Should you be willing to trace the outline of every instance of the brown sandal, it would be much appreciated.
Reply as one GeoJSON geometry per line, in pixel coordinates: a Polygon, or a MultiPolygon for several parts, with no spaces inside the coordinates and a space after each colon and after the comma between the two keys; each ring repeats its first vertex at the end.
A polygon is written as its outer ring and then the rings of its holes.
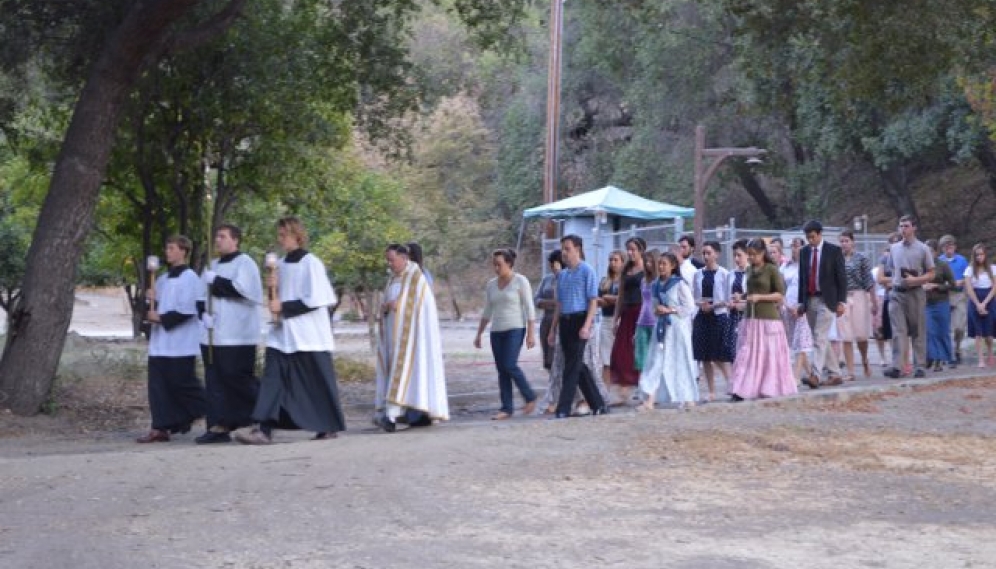
{"type": "Polygon", "coordinates": [[[505,420],[509,419],[513,416],[512,415],[503,411],[496,414],[491,417],[491,420],[505,420]]]}

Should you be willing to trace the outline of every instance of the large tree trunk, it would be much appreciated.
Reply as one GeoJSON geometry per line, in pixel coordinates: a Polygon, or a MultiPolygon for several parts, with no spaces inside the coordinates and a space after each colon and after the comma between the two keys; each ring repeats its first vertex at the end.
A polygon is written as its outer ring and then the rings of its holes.
{"type": "Polygon", "coordinates": [[[735,163],[734,169],[744,188],[753,199],[770,224],[775,227],[783,225],[783,221],[781,218],[781,208],[777,205],[769,198],[752,171],[749,165],[741,163],[735,163]]]}
{"type": "MultiPolygon", "coordinates": [[[[189,39],[185,37],[171,37],[170,27],[197,5],[200,0],[141,0],[132,5],[122,22],[107,40],[87,79],[77,103],[53,172],[48,194],[42,208],[27,257],[22,296],[11,311],[6,347],[0,365],[0,404],[18,414],[36,414],[50,393],[72,314],[74,282],[85,239],[92,225],[95,208],[123,105],[144,66],[157,60],[172,40],[189,39]]],[[[183,34],[204,33],[203,28],[183,34]]],[[[240,8],[241,0],[233,0],[236,9],[240,8]]]]}
{"type": "Polygon", "coordinates": [[[908,172],[905,166],[900,165],[898,166],[893,166],[885,170],[880,170],[880,175],[883,182],[885,193],[891,202],[898,217],[904,215],[913,215],[915,218],[919,218],[914,198],[910,188],[910,182],[908,172]]]}
{"type": "Polygon", "coordinates": [[[996,155],[992,142],[988,136],[984,136],[982,141],[976,148],[975,155],[986,174],[988,183],[992,191],[996,193],[996,155]]]}

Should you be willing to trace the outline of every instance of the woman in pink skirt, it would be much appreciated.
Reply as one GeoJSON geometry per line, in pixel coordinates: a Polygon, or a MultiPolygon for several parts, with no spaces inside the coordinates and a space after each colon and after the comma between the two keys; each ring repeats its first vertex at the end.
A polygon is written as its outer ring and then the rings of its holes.
{"type": "Polygon", "coordinates": [[[747,275],[747,286],[745,318],[741,328],[743,338],[739,345],[734,364],[730,391],[733,401],[783,396],[797,393],[796,381],[792,371],[785,329],[779,314],[779,306],[784,299],[785,283],[777,267],[768,254],[765,242],[761,239],[752,239],[747,245],[747,252],[750,265],[747,275]]]}

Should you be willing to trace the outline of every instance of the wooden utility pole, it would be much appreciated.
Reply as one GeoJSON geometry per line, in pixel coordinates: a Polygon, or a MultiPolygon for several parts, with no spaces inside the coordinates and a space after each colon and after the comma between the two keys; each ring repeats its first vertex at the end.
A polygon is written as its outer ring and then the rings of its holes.
{"type": "Polygon", "coordinates": [[[551,0],[551,5],[549,23],[550,33],[546,130],[543,199],[544,204],[556,201],[556,189],[558,174],[560,114],[562,34],[563,22],[563,0],[551,0]]]}

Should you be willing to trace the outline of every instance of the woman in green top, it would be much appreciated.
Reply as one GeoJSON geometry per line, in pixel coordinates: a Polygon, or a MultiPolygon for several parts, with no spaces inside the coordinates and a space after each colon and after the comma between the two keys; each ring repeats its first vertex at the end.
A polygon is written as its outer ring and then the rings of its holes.
{"type": "MultiPolygon", "coordinates": [[[[797,393],[796,379],[793,374],[787,340],[778,309],[784,298],[785,284],[780,272],[768,254],[766,244],[763,239],[753,239],[747,243],[746,249],[750,265],[747,273],[745,318],[741,330],[742,335],[734,362],[730,393],[733,400],[740,401],[747,399],[774,397],[797,393]]],[[[735,302],[741,299],[731,299],[735,302]]]]}

